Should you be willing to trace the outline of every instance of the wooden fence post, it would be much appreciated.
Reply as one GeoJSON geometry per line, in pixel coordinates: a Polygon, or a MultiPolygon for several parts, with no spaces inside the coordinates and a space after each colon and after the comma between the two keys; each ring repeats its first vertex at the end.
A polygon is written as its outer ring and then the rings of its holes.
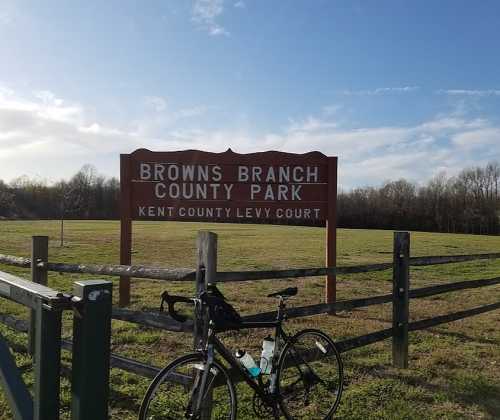
{"type": "MultiPolygon", "coordinates": [[[[196,284],[196,296],[198,297],[207,290],[207,285],[216,283],[217,263],[217,236],[214,232],[200,231],[197,238],[197,261],[196,284]]],[[[194,332],[194,349],[196,350],[204,345],[208,331],[208,323],[209,319],[207,311],[198,315],[195,321],[194,332]]],[[[201,414],[201,420],[209,420],[211,416],[212,403],[211,405],[212,394],[210,392],[205,398],[203,405],[203,410],[201,414]]]]}
{"type": "MultiPolygon", "coordinates": [[[[43,285],[47,285],[48,279],[46,268],[42,268],[38,267],[39,262],[48,262],[48,236],[32,236],[31,257],[31,281],[43,285]]],[[[31,309],[30,316],[28,342],[28,350],[31,355],[33,355],[35,350],[35,340],[36,334],[35,330],[36,320],[36,311],[31,309]]]]}
{"type": "Polygon", "coordinates": [[[409,309],[409,269],[410,247],[410,236],[409,232],[394,232],[394,238],[393,261],[393,339],[392,344],[393,366],[399,368],[408,368],[408,331],[409,309]]]}
{"type": "MultiPolygon", "coordinates": [[[[197,239],[197,260],[196,283],[196,296],[198,297],[207,290],[208,284],[216,284],[217,262],[217,236],[215,233],[206,231],[199,231],[197,239]]],[[[202,314],[202,319],[196,319],[194,331],[194,346],[195,350],[202,345],[207,332],[208,322],[207,314],[202,314]]]]}
{"type": "MultiPolygon", "coordinates": [[[[328,201],[326,227],[327,232],[326,239],[326,267],[336,267],[337,263],[337,206],[337,157],[328,157],[328,201]]],[[[326,278],[325,293],[325,303],[330,304],[336,303],[337,297],[337,286],[336,273],[329,273],[326,278]]],[[[334,314],[335,310],[329,313],[334,314]]]]}
{"type": "MultiPolygon", "coordinates": [[[[131,160],[130,155],[120,154],[120,265],[131,265],[132,260],[131,256],[132,248],[132,232],[131,185],[131,160]]],[[[131,277],[120,276],[119,283],[119,306],[124,307],[130,305],[130,299],[131,277]]]]}

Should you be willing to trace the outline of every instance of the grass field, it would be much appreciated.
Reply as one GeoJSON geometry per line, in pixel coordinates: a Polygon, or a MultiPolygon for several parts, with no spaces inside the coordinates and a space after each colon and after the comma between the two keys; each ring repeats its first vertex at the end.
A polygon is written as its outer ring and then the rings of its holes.
{"type": "MultiPolygon", "coordinates": [[[[390,340],[365,347],[343,355],[347,379],[345,393],[336,418],[347,419],[500,419],[500,310],[410,334],[409,370],[392,369],[390,340]]],[[[264,269],[322,266],[324,262],[324,229],[318,228],[249,225],[154,222],[135,222],[134,227],[133,263],[167,267],[194,267],[196,232],[203,228],[219,234],[219,270],[264,269]]],[[[66,222],[66,246],[59,247],[57,221],[0,222],[0,253],[29,257],[31,235],[48,235],[50,239],[49,260],[54,261],[93,263],[117,263],[119,252],[119,224],[115,222],[66,222]]],[[[168,333],[113,320],[112,352],[161,366],[180,354],[190,351],[191,337],[185,334],[168,333]]],[[[323,300],[324,278],[311,278],[298,280],[264,281],[223,285],[222,290],[244,315],[273,309],[274,301],[264,297],[268,292],[292,285],[299,286],[299,295],[290,304],[297,305],[319,303],[323,300]]],[[[287,328],[292,331],[307,327],[321,328],[338,340],[390,327],[392,305],[378,305],[332,316],[322,315],[288,321],[287,328]]],[[[392,231],[387,231],[339,229],[338,265],[350,265],[392,261],[392,231]]],[[[411,237],[411,256],[500,252],[500,237],[438,234],[414,232],[411,237]]],[[[500,285],[446,294],[413,301],[410,309],[411,321],[500,301],[500,285]]],[[[412,268],[411,288],[454,281],[500,276],[500,260],[484,260],[475,262],[412,268]]],[[[112,372],[111,419],[134,420],[148,380],[113,368],[112,372]]],[[[391,271],[339,277],[338,299],[347,299],[391,292],[391,271]]],[[[157,310],[161,290],[190,294],[193,290],[192,285],[133,280],[131,308],[141,310],[157,310]]],[[[261,339],[267,332],[228,333],[224,338],[229,347],[243,347],[257,357],[260,351],[261,339]]],[[[49,286],[71,292],[73,281],[95,277],[50,273],[49,286]]],[[[1,299],[0,311],[26,317],[26,309],[1,299]]],[[[16,354],[18,365],[29,366],[24,371],[26,382],[33,383],[29,356],[16,354]]],[[[248,393],[241,387],[242,401],[239,419],[254,418],[245,402],[248,393]]],[[[0,326],[0,332],[16,342],[26,343],[26,337],[0,326]]],[[[66,417],[70,394],[68,380],[63,378],[63,403],[66,417]]],[[[0,419],[11,419],[5,400],[0,392],[0,419]]],[[[27,277],[28,271],[0,265],[1,270],[27,277]]],[[[71,313],[65,314],[65,336],[70,336],[71,313]]],[[[68,365],[69,353],[63,351],[64,363],[68,365]]]]}

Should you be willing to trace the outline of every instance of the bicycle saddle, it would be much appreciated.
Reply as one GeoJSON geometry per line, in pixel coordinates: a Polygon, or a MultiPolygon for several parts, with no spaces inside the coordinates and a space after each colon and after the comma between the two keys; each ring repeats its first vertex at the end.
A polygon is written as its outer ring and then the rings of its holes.
{"type": "Polygon", "coordinates": [[[297,295],[298,291],[297,287],[290,287],[267,295],[267,297],[291,297],[297,295]]]}

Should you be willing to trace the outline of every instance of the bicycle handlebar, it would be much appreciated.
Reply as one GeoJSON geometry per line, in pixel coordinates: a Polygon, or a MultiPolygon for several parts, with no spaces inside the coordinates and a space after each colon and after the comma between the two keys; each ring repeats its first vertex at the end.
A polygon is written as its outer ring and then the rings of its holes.
{"type": "Polygon", "coordinates": [[[160,308],[160,312],[164,312],[164,302],[166,302],[168,306],[168,312],[171,317],[175,320],[182,323],[186,321],[188,317],[184,315],[178,314],[175,309],[175,304],[179,302],[194,305],[194,299],[183,296],[173,295],[169,295],[167,291],[162,293],[161,298],[162,298],[160,308]]]}

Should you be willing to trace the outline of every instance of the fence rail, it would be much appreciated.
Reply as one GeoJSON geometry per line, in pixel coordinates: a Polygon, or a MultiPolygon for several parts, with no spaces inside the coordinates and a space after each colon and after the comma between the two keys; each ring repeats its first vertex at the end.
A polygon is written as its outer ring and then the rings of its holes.
{"type": "MultiPolygon", "coordinates": [[[[100,265],[79,263],[75,264],[55,262],[38,262],[37,267],[42,270],[63,273],[72,273],[113,276],[133,277],[147,279],[171,281],[195,281],[196,270],[188,268],[168,269],[170,268],[104,264],[100,265]]],[[[301,268],[278,270],[257,270],[222,272],[217,272],[217,282],[234,282],[277,279],[284,279],[308,277],[323,276],[330,274],[346,275],[388,270],[393,268],[393,262],[383,263],[349,266],[301,268]]],[[[488,259],[500,259],[500,253],[484,253],[482,254],[410,257],[409,262],[410,266],[428,266],[488,259]]],[[[29,269],[31,265],[31,258],[0,254],[0,263],[29,269]]]]}
{"type": "MultiPolygon", "coordinates": [[[[426,329],[440,324],[499,309],[500,302],[423,320],[409,322],[409,299],[430,297],[444,293],[490,286],[500,284],[500,277],[460,281],[423,287],[416,289],[409,289],[409,266],[427,266],[479,260],[500,258],[500,253],[489,253],[465,255],[410,257],[409,242],[409,233],[396,231],[394,241],[393,262],[385,263],[337,267],[303,268],[280,270],[217,272],[217,239],[215,234],[201,232],[198,241],[198,264],[196,269],[183,268],[175,269],[119,265],[73,264],[49,262],[47,257],[39,258],[34,250],[31,259],[0,254],[0,263],[25,268],[32,267],[32,280],[39,281],[41,273],[52,271],[62,273],[82,273],[95,275],[120,276],[169,281],[194,281],[199,294],[205,290],[207,283],[220,282],[235,282],[270,279],[284,279],[323,276],[330,274],[355,274],[393,269],[393,293],[347,300],[288,308],[288,318],[296,318],[321,314],[326,314],[383,304],[392,303],[393,309],[392,327],[336,342],[340,351],[345,352],[393,337],[393,362],[396,367],[407,367],[408,359],[408,332],[426,329]]],[[[112,318],[168,331],[194,333],[195,341],[203,338],[205,320],[201,319],[180,323],[163,313],[139,311],[114,307],[112,311],[112,318]]],[[[160,368],[116,354],[110,353],[110,366],[150,378],[157,374],[160,368]]],[[[30,322],[16,318],[6,313],[0,313],[0,322],[19,332],[30,332],[30,322]]],[[[244,316],[244,321],[264,321],[276,318],[275,310],[244,316]]],[[[72,351],[73,343],[63,339],[61,345],[63,349],[72,351]]],[[[47,255],[44,250],[40,254],[47,255]]]]}
{"type": "MultiPolygon", "coordinates": [[[[180,323],[174,320],[167,315],[150,312],[135,311],[119,308],[113,308],[112,318],[172,332],[193,332],[193,322],[180,323]]],[[[341,301],[331,305],[323,304],[321,311],[314,311],[294,313],[294,309],[304,309],[302,308],[290,308],[288,313],[290,318],[300,317],[325,313],[329,313],[334,309],[338,311],[366,307],[372,305],[392,302],[392,295],[388,294],[370,298],[341,301]]],[[[444,323],[450,322],[471,316],[495,310],[500,308],[500,302],[467,310],[427,319],[408,323],[408,331],[415,331],[429,328],[444,323]]],[[[447,292],[500,284],[500,278],[494,278],[452,283],[436,286],[420,288],[410,291],[410,297],[415,298],[427,297],[447,292]]],[[[112,353],[110,361],[112,367],[140,375],[151,379],[159,372],[160,368],[146,364],[142,362],[112,353]]],[[[336,343],[340,352],[345,352],[393,337],[393,327],[343,340],[336,343]]],[[[29,329],[29,323],[25,320],[16,318],[8,314],[0,313],[0,322],[18,332],[27,333],[29,329]]],[[[268,312],[242,317],[246,321],[261,321],[274,319],[276,312],[268,312]]],[[[71,351],[72,343],[68,340],[62,340],[62,348],[71,351]]]]}

